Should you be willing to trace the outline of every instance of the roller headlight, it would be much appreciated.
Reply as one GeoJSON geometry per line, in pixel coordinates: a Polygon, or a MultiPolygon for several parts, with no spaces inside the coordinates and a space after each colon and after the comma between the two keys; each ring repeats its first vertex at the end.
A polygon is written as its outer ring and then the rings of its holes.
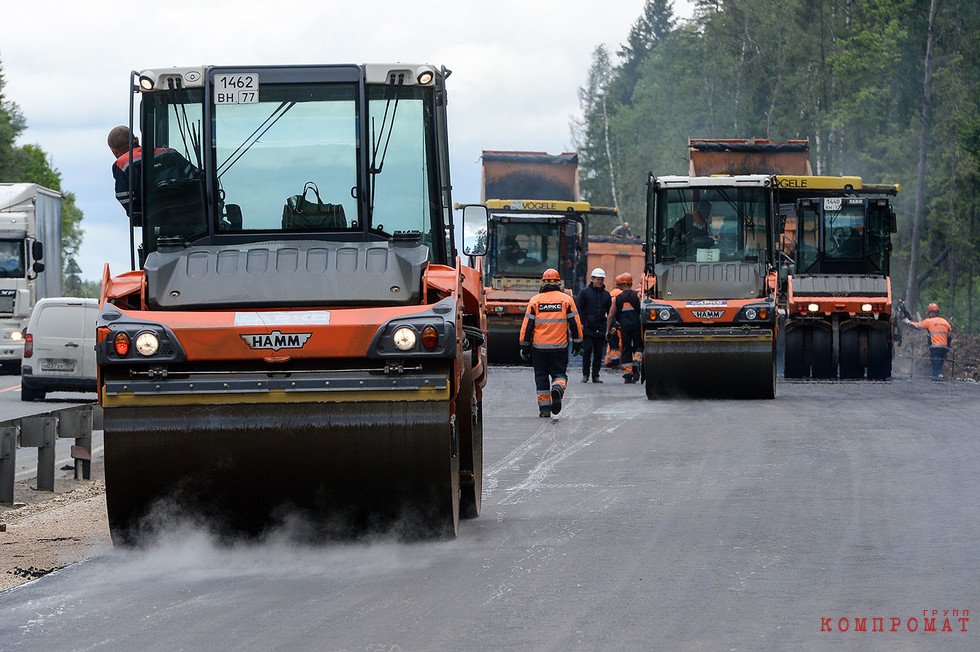
{"type": "Polygon", "coordinates": [[[866,304],[862,304],[861,309],[864,312],[871,312],[872,310],[872,304],[868,303],[864,303],[866,304]]]}
{"type": "Polygon", "coordinates": [[[406,326],[398,328],[393,335],[393,342],[398,349],[404,351],[409,351],[415,347],[417,338],[415,331],[411,328],[406,326]]]}
{"type": "Polygon", "coordinates": [[[757,316],[757,311],[753,308],[748,308],[745,312],[745,317],[749,320],[755,320],[757,316]]]}
{"type": "Polygon", "coordinates": [[[143,332],[138,335],[135,341],[135,348],[140,355],[147,357],[154,355],[159,349],[159,339],[154,333],[148,332],[143,332]]]}
{"type": "Polygon", "coordinates": [[[818,312],[820,308],[819,304],[815,303],[810,303],[808,306],[808,311],[811,312],[818,312]]]}

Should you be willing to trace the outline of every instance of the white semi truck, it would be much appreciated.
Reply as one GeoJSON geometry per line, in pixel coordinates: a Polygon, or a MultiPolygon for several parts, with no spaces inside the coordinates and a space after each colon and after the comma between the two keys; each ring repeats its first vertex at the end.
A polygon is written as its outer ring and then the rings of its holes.
{"type": "Polygon", "coordinates": [[[62,296],[61,223],[62,197],[60,193],[32,183],[0,183],[0,370],[6,373],[19,372],[24,346],[22,331],[28,320],[34,305],[41,298],[62,296]]]}

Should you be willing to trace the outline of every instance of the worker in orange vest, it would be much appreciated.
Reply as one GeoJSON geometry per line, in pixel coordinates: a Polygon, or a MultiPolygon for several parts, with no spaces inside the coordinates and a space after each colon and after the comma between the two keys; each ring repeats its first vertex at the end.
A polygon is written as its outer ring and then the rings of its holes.
{"type": "MultiPolygon", "coordinates": [[[[604,363],[607,368],[619,368],[621,363],[621,335],[618,329],[618,326],[614,324],[607,335],[608,347],[604,363]]],[[[622,273],[615,278],[617,286],[609,292],[612,302],[615,302],[616,298],[622,291],[618,284],[623,276],[622,273]]]]}
{"type": "Polygon", "coordinates": [[[573,354],[581,349],[583,330],[574,300],[567,294],[561,291],[562,280],[558,270],[548,268],[541,277],[541,292],[530,299],[520,332],[520,351],[522,359],[533,362],[539,417],[548,417],[561,411],[563,396],[567,386],[568,344],[571,339],[573,354]]]}
{"type": "Polygon", "coordinates": [[[628,384],[636,383],[639,378],[639,366],[642,361],[642,351],[643,347],[640,317],[640,307],[641,301],[637,292],[632,289],[633,280],[632,273],[626,272],[616,277],[617,287],[620,291],[613,301],[609,315],[607,328],[611,331],[615,324],[618,328],[622,342],[621,357],[621,364],[624,381],[628,384]]]}
{"type": "Polygon", "coordinates": [[[928,331],[930,339],[930,356],[932,367],[932,380],[943,380],[943,366],[952,342],[952,326],[947,320],[939,316],[940,310],[938,304],[930,303],[927,308],[927,318],[919,322],[914,322],[906,318],[902,321],[914,328],[928,331]]]}

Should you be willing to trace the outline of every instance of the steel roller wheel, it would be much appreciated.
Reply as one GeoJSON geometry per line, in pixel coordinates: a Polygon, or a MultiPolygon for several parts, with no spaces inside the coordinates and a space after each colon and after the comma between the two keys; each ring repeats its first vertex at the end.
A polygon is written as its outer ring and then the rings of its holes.
{"type": "Polygon", "coordinates": [[[892,373],[892,347],[889,335],[889,328],[874,328],[868,331],[868,379],[884,380],[889,379],[892,373]]]}
{"type": "Polygon", "coordinates": [[[349,538],[371,533],[391,534],[408,539],[456,536],[459,522],[459,478],[458,433],[450,421],[448,401],[379,401],[352,402],[118,407],[105,410],[105,457],[106,491],[110,530],[115,544],[137,544],[158,530],[170,528],[176,515],[223,534],[257,536],[293,516],[298,516],[316,538],[349,538]]]}
{"type": "Polygon", "coordinates": [[[801,327],[796,327],[785,331],[784,357],[784,377],[788,379],[791,378],[804,378],[809,375],[809,371],[805,356],[804,336],[805,330],[801,327]]]}
{"type": "Polygon", "coordinates": [[[840,378],[845,379],[858,379],[863,378],[864,370],[860,357],[860,328],[851,328],[840,331],[840,343],[839,356],[840,378]]]}
{"type": "Polygon", "coordinates": [[[833,364],[832,335],[830,330],[818,327],[811,329],[812,337],[812,378],[827,379],[836,378],[837,371],[833,364]]]}
{"type": "Polygon", "coordinates": [[[654,367],[654,359],[653,354],[645,351],[642,360],[642,374],[645,381],[645,391],[646,395],[649,400],[655,400],[667,397],[667,389],[661,377],[658,377],[657,373],[654,367]]]}
{"type": "Polygon", "coordinates": [[[487,346],[488,361],[493,364],[508,365],[527,365],[520,359],[519,332],[508,329],[500,329],[494,330],[492,325],[488,335],[487,346]]]}
{"type": "Polygon", "coordinates": [[[460,517],[466,519],[476,518],[480,514],[482,503],[483,447],[483,425],[482,402],[477,400],[477,394],[472,375],[472,351],[464,351],[466,363],[457,399],[456,416],[460,438],[460,517]]]}

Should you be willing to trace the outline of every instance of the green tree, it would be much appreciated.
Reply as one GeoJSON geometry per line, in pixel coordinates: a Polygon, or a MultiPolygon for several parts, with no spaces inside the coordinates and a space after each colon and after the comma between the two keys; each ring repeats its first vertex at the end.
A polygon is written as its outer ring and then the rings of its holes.
{"type": "Polygon", "coordinates": [[[0,181],[16,183],[20,182],[35,183],[62,193],[62,260],[66,261],[77,256],[83,237],[82,221],[83,213],[77,205],[74,193],[65,191],[62,187],[62,174],[50,164],[47,153],[35,145],[16,146],[15,141],[26,128],[26,121],[18,106],[6,98],[4,91],[5,82],[0,65],[0,181]]]}
{"type": "Polygon", "coordinates": [[[644,211],[646,174],[686,174],[688,137],[730,137],[809,138],[815,173],[860,176],[871,182],[901,183],[904,189],[895,200],[900,232],[894,239],[892,288],[921,286],[919,295],[940,301],[957,324],[973,326],[973,289],[980,273],[973,262],[980,251],[980,106],[980,3],[966,0],[697,0],[693,19],[651,27],[650,13],[658,6],[669,16],[669,2],[647,2],[613,61],[595,54],[581,95],[582,117],[575,130],[586,198],[608,200],[613,186],[621,212],[632,222],[644,211]],[[919,235],[914,236],[912,214],[920,213],[919,235]]]}

